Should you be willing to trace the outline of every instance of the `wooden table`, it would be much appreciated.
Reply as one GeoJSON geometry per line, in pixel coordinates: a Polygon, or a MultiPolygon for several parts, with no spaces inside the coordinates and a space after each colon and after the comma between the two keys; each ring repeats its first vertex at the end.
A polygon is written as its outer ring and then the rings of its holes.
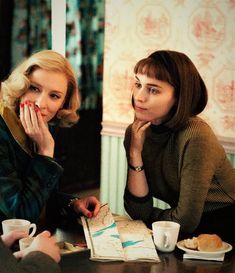
{"type": "MultiPolygon", "coordinates": [[[[161,261],[160,263],[134,262],[98,262],[89,260],[90,254],[89,249],[88,251],[69,254],[63,256],[60,263],[63,273],[185,273],[183,272],[192,273],[231,273],[235,272],[235,251],[234,249],[225,255],[225,259],[223,262],[195,260],[183,260],[183,252],[177,248],[173,253],[164,253],[158,252],[161,261]]],[[[55,234],[58,241],[65,241],[73,243],[81,242],[85,241],[82,227],[77,227],[68,231],[57,229],[55,234]]]]}

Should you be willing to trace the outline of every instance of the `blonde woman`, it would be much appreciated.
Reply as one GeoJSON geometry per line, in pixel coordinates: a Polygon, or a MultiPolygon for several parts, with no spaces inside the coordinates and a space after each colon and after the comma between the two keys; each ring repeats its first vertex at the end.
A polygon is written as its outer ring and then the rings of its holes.
{"type": "Polygon", "coordinates": [[[59,126],[71,126],[78,121],[77,111],[80,104],[79,94],[75,76],[71,66],[67,60],[60,54],[51,50],[44,50],[34,54],[19,65],[1,85],[0,114],[0,220],[7,218],[23,218],[33,221],[38,221],[41,213],[46,204],[47,209],[53,217],[72,218],[81,213],[88,217],[96,216],[99,210],[100,204],[98,200],[92,196],[86,198],[80,199],[58,192],[58,183],[63,170],[61,166],[53,159],[55,142],[51,133],[49,124],[52,123],[59,126]]]}

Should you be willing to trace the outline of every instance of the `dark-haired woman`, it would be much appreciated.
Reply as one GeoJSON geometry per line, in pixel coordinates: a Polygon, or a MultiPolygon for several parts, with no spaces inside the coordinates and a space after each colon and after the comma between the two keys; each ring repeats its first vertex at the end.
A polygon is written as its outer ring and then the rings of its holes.
{"type": "Polygon", "coordinates": [[[234,232],[235,228],[235,171],[227,158],[224,150],[209,125],[197,115],[201,113],[207,104],[207,90],[204,82],[192,61],[183,53],[167,50],[161,50],[153,53],[146,58],[139,61],[134,67],[135,81],[133,96],[133,105],[135,112],[135,120],[126,130],[124,144],[126,151],[128,163],[128,175],[124,198],[125,209],[133,219],[141,219],[149,225],[155,221],[168,220],[178,222],[181,226],[181,233],[185,235],[204,233],[216,233],[226,241],[235,242],[234,232]],[[162,209],[153,206],[153,196],[171,205],[169,209],[162,209]]]}

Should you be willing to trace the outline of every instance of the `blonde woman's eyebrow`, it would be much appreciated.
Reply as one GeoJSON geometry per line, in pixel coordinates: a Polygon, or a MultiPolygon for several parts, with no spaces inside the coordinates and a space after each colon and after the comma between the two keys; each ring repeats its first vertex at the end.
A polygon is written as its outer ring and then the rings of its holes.
{"type": "MultiPolygon", "coordinates": [[[[36,82],[30,81],[30,85],[33,85],[37,87],[38,88],[43,88],[42,85],[36,82]]],[[[55,92],[62,95],[64,94],[64,92],[59,90],[48,90],[51,92],[55,92]]]]}
{"type": "Polygon", "coordinates": [[[31,80],[30,81],[30,85],[33,85],[40,88],[42,87],[40,84],[31,80]]]}
{"type": "Polygon", "coordinates": [[[50,90],[50,92],[54,92],[60,94],[64,94],[64,92],[63,91],[55,90],[50,90]]]}

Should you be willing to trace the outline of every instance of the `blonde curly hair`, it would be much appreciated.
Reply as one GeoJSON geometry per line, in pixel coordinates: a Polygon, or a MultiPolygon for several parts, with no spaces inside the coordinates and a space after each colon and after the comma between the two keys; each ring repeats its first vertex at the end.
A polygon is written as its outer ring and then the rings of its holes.
{"type": "Polygon", "coordinates": [[[71,65],[66,58],[57,52],[50,50],[42,50],[34,54],[16,67],[5,81],[1,85],[1,98],[5,106],[17,112],[19,108],[19,100],[22,95],[27,91],[30,85],[29,76],[33,71],[39,68],[50,71],[59,72],[63,73],[66,77],[68,82],[66,98],[64,103],[63,108],[58,111],[55,118],[57,120],[60,127],[70,127],[78,121],[79,117],[77,110],[79,109],[81,100],[80,95],[78,88],[75,74],[71,65]]]}

